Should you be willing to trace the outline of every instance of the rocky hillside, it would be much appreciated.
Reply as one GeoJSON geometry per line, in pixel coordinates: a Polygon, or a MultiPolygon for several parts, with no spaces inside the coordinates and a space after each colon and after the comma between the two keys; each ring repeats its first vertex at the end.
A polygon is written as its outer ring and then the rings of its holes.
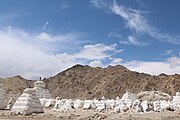
{"type": "Polygon", "coordinates": [[[124,67],[120,65],[114,66],[110,66],[106,68],[100,68],[98,67],[96,68],[88,66],[76,65],[54,76],[44,80],[47,84],[47,88],[49,89],[51,93],[54,97],[58,96],[64,98],[93,98],[97,97],[98,98],[104,96],[108,98],[114,98],[117,96],[121,96],[127,91],[125,90],[129,90],[133,92],[138,93],[141,91],[148,90],[157,90],[165,92],[171,95],[174,95],[176,91],[180,91],[180,75],[173,75],[167,76],[169,75],[162,74],[158,76],[152,76],[147,74],[135,72],[131,71],[124,67]]]}
{"type": "Polygon", "coordinates": [[[18,75],[19,76],[16,76],[4,79],[2,79],[1,77],[0,82],[5,90],[6,92],[6,94],[8,98],[11,97],[15,97],[20,96],[25,88],[29,87],[33,87],[33,81],[29,81],[25,79],[18,75]]]}
{"type": "MultiPolygon", "coordinates": [[[[117,96],[121,96],[127,91],[125,90],[129,90],[133,92],[138,93],[141,91],[148,90],[157,90],[168,93],[168,94],[173,95],[174,95],[176,91],[180,91],[180,75],[173,75],[167,76],[169,75],[162,74],[158,76],[152,76],[147,74],[131,71],[124,67],[119,65],[115,66],[110,66],[106,68],[94,67],[78,65],[76,65],[52,77],[43,80],[45,81],[50,92],[53,96],[54,97],[58,96],[64,98],[99,98],[103,96],[107,97],[108,98],[114,98],[117,96]]],[[[25,88],[34,86],[33,85],[33,81],[28,81],[23,78],[19,76],[15,76],[15,77],[4,79],[0,79],[0,81],[3,85],[5,89],[8,96],[19,96],[25,88]]]]}

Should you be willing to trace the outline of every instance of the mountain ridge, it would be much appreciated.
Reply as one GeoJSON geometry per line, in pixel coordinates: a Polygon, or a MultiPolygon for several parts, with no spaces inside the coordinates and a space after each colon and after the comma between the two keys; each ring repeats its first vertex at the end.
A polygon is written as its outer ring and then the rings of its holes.
{"type": "MultiPolygon", "coordinates": [[[[163,73],[157,76],[144,73],[140,73],[135,71],[131,71],[125,67],[121,65],[111,66],[105,67],[107,68],[85,66],[77,64],[77,65],[71,67],[51,77],[43,79],[47,86],[46,86],[49,90],[53,97],[69,98],[73,99],[77,98],[86,99],[100,98],[104,96],[108,98],[114,98],[117,96],[121,96],[128,90],[133,92],[138,93],[142,91],[147,91],[152,90],[165,92],[171,95],[175,95],[175,92],[180,91],[180,74],[168,75],[163,73]]],[[[35,81],[25,79],[20,76],[17,76],[4,79],[0,79],[0,81],[3,85],[8,96],[19,96],[25,88],[29,87],[33,87],[33,82],[35,81]]]]}
{"type": "Polygon", "coordinates": [[[95,98],[95,97],[99,98],[103,96],[107,97],[108,98],[113,98],[117,96],[122,96],[126,91],[127,90],[137,93],[141,91],[150,90],[157,90],[168,93],[168,94],[173,95],[174,95],[176,91],[180,91],[179,86],[180,88],[180,76],[179,74],[171,75],[167,75],[163,73],[157,76],[144,73],[134,72],[136,71],[131,71],[125,67],[121,65],[113,66],[109,66],[106,68],[96,67],[84,66],[80,65],[76,65],[52,77],[48,78],[44,80],[47,84],[48,89],[49,89],[53,96],[59,96],[63,98],[95,98]]]}

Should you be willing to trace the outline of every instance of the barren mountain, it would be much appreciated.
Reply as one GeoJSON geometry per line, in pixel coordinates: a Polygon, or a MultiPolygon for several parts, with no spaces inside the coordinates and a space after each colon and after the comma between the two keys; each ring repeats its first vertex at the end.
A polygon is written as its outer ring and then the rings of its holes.
{"type": "Polygon", "coordinates": [[[120,65],[114,66],[110,66],[106,68],[94,67],[78,65],[76,65],[54,76],[44,80],[47,84],[47,86],[51,93],[54,97],[58,96],[64,98],[95,98],[95,97],[99,98],[103,96],[107,97],[108,98],[114,98],[117,96],[121,96],[127,91],[125,90],[129,90],[133,92],[138,93],[141,91],[150,90],[157,90],[165,92],[171,95],[174,95],[176,91],[180,91],[180,75],[169,75],[161,74],[158,76],[152,76],[147,74],[131,71],[124,67],[120,65]]]}
{"type": "Polygon", "coordinates": [[[29,81],[25,79],[18,75],[19,76],[16,76],[4,79],[2,78],[0,79],[0,83],[1,83],[5,91],[8,98],[11,97],[15,97],[20,96],[25,88],[29,87],[33,87],[33,81],[29,81]]]}
{"type": "MultiPolygon", "coordinates": [[[[177,74],[173,75],[169,75],[161,74],[158,76],[154,76],[142,73],[131,71],[124,67],[120,65],[114,66],[110,66],[106,68],[94,67],[78,65],[76,65],[52,77],[43,80],[46,82],[48,88],[53,97],[57,97],[58,96],[64,98],[99,98],[103,96],[107,97],[108,98],[114,98],[117,96],[121,96],[127,91],[125,90],[129,90],[133,92],[138,93],[141,91],[154,90],[154,91],[158,90],[164,92],[165,92],[171,95],[174,95],[176,91],[180,91],[180,75],[177,74]]],[[[28,81],[19,76],[15,76],[15,77],[4,79],[0,79],[0,80],[5,88],[7,94],[13,96],[19,96],[25,88],[34,86],[32,81],[28,81]]]]}

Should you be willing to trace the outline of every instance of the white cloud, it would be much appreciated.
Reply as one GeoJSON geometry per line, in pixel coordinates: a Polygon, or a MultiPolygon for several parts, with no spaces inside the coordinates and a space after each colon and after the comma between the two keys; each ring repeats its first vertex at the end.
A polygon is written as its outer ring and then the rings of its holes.
{"type": "Polygon", "coordinates": [[[92,61],[89,63],[89,66],[96,67],[105,67],[105,65],[102,65],[104,64],[100,61],[96,60],[92,61]]]}
{"type": "Polygon", "coordinates": [[[114,2],[111,9],[113,13],[122,17],[125,21],[126,26],[131,29],[136,31],[137,32],[141,33],[144,32],[148,31],[150,28],[151,30],[151,28],[147,22],[147,20],[141,15],[139,10],[133,10],[117,4],[117,2],[114,2]]]}
{"type": "Polygon", "coordinates": [[[49,41],[54,41],[54,40],[50,35],[45,32],[40,33],[38,36],[37,34],[37,39],[49,41]]]}
{"type": "Polygon", "coordinates": [[[155,31],[150,31],[148,32],[150,36],[151,36],[164,42],[166,42],[176,44],[180,44],[180,35],[174,36],[169,34],[165,34],[160,32],[157,31],[159,30],[153,30],[155,31]]]}
{"type": "Polygon", "coordinates": [[[171,68],[173,68],[180,67],[180,58],[176,56],[174,56],[167,59],[168,64],[169,63],[171,68]]]}
{"type": "Polygon", "coordinates": [[[95,60],[101,60],[111,57],[112,54],[111,54],[107,52],[111,52],[115,53],[120,51],[118,50],[116,50],[116,44],[108,45],[100,44],[96,44],[94,45],[85,45],[83,48],[79,53],[75,54],[76,58],[82,59],[95,60]]]}
{"type": "Polygon", "coordinates": [[[70,3],[66,2],[68,1],[62,1],[64,2],[60,2],[60,7],[63,9],[70,8],[71,7],[70,3]]]}
{"type": "Polygon", "coordinates": [[[166,60],[168,61],[160,62],[153,62],[137,61],[131,61],[123,63],[123,65],[127,67],[129,69],[135,71],[146,73],[154,75],[158,75],[162,73],[169,74],[173,74],[177,73],[177,75],[180,71],[180,58],[176,57],[171,57],[166,60]]]}
{"type": "Polygon", "coordinates": [[[178,34],[177,36],[173,35],[172,35],[165,33],[160,32],[157,28],[152,26],[149,21],[149,20],[145,19],[147,18],[143,16],[144,11],[139,10],[125,7],[121,5],[118,4],[115,0],[112,2],[107,2],[103,0],[90,0],[93,2],[91,2],[96,8],[103,9],[106,11],[112,11],[110,12],[119,16],[123,19],[125,24],[127,28],[131,29],[133,33],[136,32],[136,34],[146,34],[154,38],[163,42],[166,42],[176,44],[180,44],[180,37],[178,34]]]}
{"type": "Polygon", "coordinates": [[[145,7],[145,4],[143,0],[136,0],[137,3],[143,7],[145,7]]]}
{"type": "Polygon", "coordinates": [[[72,55],[65,54],[54,54],[44,50],[43,46],[37,45],[41,43],[37,43],[36,39],[36,35],[34,35],[34,36],[20,30],[9,27],[8,29],[0,30],[0,67],[1,65],[0,72],[0,77],[6,77],[13,76],[18,74],[21,75],[26,78],[30,79],[39,78],[40,76],[44,77],[48,77],[53,75],[77,63],[78,63],[72,55]]]}
{"type": "Polygon", "coordinates": [[[55,67],[58,63],[58,62],[55,57],[56,56],[50,56],[37,49],[33,46],[25,42],[23,41],[25,40],[20,40],[18,36],[14,36],[5,32],[0,31],[0,56],[1,56],[0,61],[0,65],[1,67],[0,72],[2,77],[5,77],[20,74],[27,78],[31,77],[28,75],[33,74],[35,74],[41,76],[43,72],[44,73],[47,75],[48,74],[53,74],[51,73],[55,71],[52,69],[56,69],[56,67],[55,67]]]}
{"type": "Polygon", "coordinates": [[[11,20],[15,18],[19,17],[19,15],[13,14],[1,14],[0,16],[0,20],[4,21],[9,20],[11,20]]]}
{"type": "MultiPolygon", "coordinates": [[[[8,29],[0,30],[0,67],[1,65],[0,72],[0,77],[8,77],[16,75],[21,75],[26,78],[29,79],[35,79],[40,77],[48,77],[54,75],[63,70],[76,64],[89,64],[93,66],[103,66],[102,62],[100,61],[110,57],[114,54],[121,52],[123,50],[116,50],[116,44],[109,45],[99,44],[84,45],[80,50],[71,54],[57,52],[59,53],[55,54],[51,51],[52,50],[46,49],[46,45],[50,46],[49,45],[49,41],[54,40],[62,40],[61,43],[66,38],[60,39],[60,37],[58,36],[64,36],[62,35],[52,36],[54,35],[45,34],[39,38],[37,38],[37,35],[28,34],[28,33],[20,30],[9,27],[8,29]],[[37,41],[37,39],[46,39],[46,40],[42,42],[41,41],[37,41]],[[47,44],[44,44],[45,41],[47,44]]],[[[65,46],[64,45],[60,45],[57,46],[61,48],[61,47],[65,46]]],[[[73,46],[76,43],[72,42],[73,46]]],[[[72,49],[71,45],[68,47],[72,49]]],[[[69,39],[73,41],[73,38],[69,39]]],[[[54,47],[52,43],[52,47],[54,47]]],[[[78,47],[80,46],[75,46],[78,47]]]]}
{"type": "Polygon", "coordinates": [[[71,8],[71,5],[69,1],[65,1],[59,0],[59,3],[55,4],[49,8],[51,9],[50,10],[54,12],[61,13],[59,12],[64,12],[64,10],[71,8]]]}
{"type": "Polygon", "coordinates": [[[47,30],[46,29],[49,24],[49,22],[47,20],[43,27],[43,30],[47,30]]]}
{"type": "Polygon", "coordinates": [[[139,41],[133,36],[130,35],[126,38],[128,39],[123,41],[122,39],[120,42],[121,44],[128,45],[142,46],[145,46],[149,44],[147,44],[139,41]]]}
{"type": "Polygon", "coordinates": [[[135,30],[137,34],[138,33],[144,33],[149,35],[154,38],[164,42],[167,42],[175,44],[180,44],[180,40],[179,42],[180,37],[179,35],[175,36],[172,36],[172,35],[159,32],[159,30],[151,25],[150,25],[148,20],[140,13],[144,12],[139,10],[123,7],[125,6],[118,5],[117,2],[114,2],[111,8],[112,12],[115,13],[115,14],[120,16],[124,19],[126,26],[132,30],[135,30]]]}
{"type": "Polygon", "coordinates": [[[110,37],[122,38],[121,34],[116,32],[109,32],[107,36],[110,37]]]}
{"type": "Polygon", "coordinates": [[[120,44],[129,45],[131,44],[127,41],[125,41],[121,40],[120,43],[120,44]]]}
{"type": "Polygon", "coordinates": [[[163,53],[161,54],[163,55],[172,55],[173,51],[174,50],[167,50],[163,53]]]}
{"type": "Polygon", "coordinates": [[[164,52],[167,52],[165,53],[169,55],[172,54],[173,50],[168,50],[164,52]]]}
{"type": "Polygon", "coordinates": [[[127,41],[128,43],[136,46],[143,46],[148,45],[139,41],[133,36],[128,36],[127,41]]]}
{"type": "Polygon", "coordinates": [[[41,40],[49,42],[73,42],[75,40],[79,39],[82,35],[74,33],[70,33],[64,34],[60,35],[62,34],[58,35],[51,35],[45,32],[43,32],[41,33],[35,37],[39,40],[41,40]]]}
{"type": "Polygon", "coordinates": [[[102,9],[108,7],[107,1],[101,0],[92,0],[90,1],[91,5],[92,5],[97,8],[100,9],[102,9]]]}
{"type": "Polygon", "coordinates": [[[122,58],[111,58],[109,59],[113,61],[109,62],[111,63],[109,64],[113,66],[122,64],[123,60],[122,58]]]}

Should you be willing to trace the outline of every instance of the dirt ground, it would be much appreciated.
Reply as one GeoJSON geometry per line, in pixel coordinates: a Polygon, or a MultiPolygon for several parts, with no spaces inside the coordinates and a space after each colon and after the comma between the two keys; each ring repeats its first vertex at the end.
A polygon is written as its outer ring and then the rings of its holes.
{"type": "Polygon", "coordinates": [[[164,112],[159,112],[139,113],[123,113],[117,114],[110,112],[101,113],[91,110],[87,110],[87,111],[79,109],[80,110],[73,111],[69,111],[65,113],[55,112],[51,110],[47,110],[46,108],[45,113],[41,114],[33,114],[28,116],[16,115],[11,115],[10,111],[6,110],[1,110],[0,113],[0,120],[180,120],[180,111],[168,112],[170,111],[164,112]]]}

